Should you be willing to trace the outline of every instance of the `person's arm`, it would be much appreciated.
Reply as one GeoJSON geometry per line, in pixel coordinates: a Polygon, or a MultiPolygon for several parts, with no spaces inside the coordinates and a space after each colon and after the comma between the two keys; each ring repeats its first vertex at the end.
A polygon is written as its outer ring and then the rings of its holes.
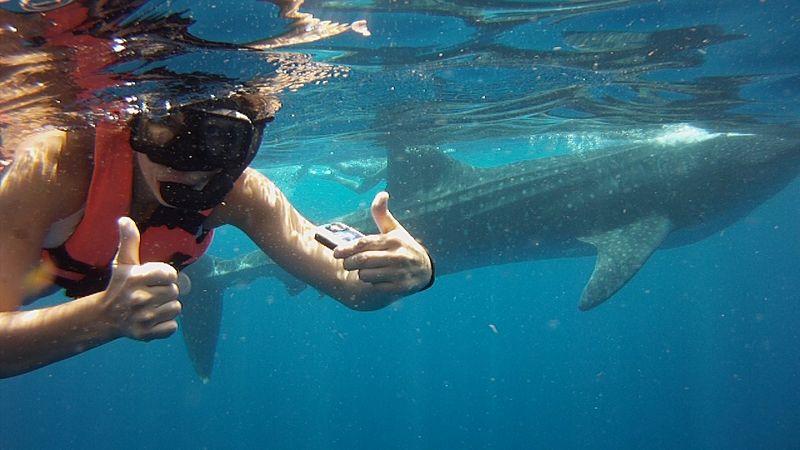
{"type": "Polygon", "coordinates": [[[402,297],[416,292],[429,285],[432,277],[431,261],[425,249],[396,221],[387,208],[388,194],[380,193],[371,209],[381,234],[367,236],[346,247],[332,251],[315,240],[315,225],[303,217],[273,183],[256,171],[248,169],[240,179],[212,219],[239,227],[271,258],[295,276],[353,309],[362,310],[379,309],[402,297]]]}
{"type": "Polygon", "coordinates": [[[41,277],[45,272],[39,268],[42,242],[51,222],[78,209],[85,197],[85,182],[77,176],[87,161],[84,155],[66,155],[62,151],[66,141],[66,135],[56,132],[42,135],[31,141],[29,149],[18,152],[17,158],[0,182],[0,313],[0,378],[17,375],[77,354],[122,336],[145,340],[169,336],[178,327],[174,320],[181,308],[177,301],[176,272],[169,265],[158,263],[138,264],[138,230],[129,218],[119,224],[122,243],[108,288],[102,292],[56,306],[27,311],[17,311],[25,297],[32,296],[49,281],[41,277]]]}
{"type": "Polygon", "coordinates": [[[0,312],[0,379],[28,372],[45,365],[65,359],[115,339],[120,336],[112,322],[108,320],[102,306],[102,294],[96,294],[52,307],[27,311],[0,312]]]}
{"type": "Polygon", "coordinates": [[[177,329],[176,318],[182,308],[178,300],[177,273],[173,267],[163,263],[139,264],[139,233],[134,222],[128,218],[121,218],[120,223],[120,247],[115,259],[111,279],[106,290],[59,305],[35,310],[0,312],[0,378],[16,375],[65,359],[121,337],[127,337],[145,341],[171,336],[177,329]]]}

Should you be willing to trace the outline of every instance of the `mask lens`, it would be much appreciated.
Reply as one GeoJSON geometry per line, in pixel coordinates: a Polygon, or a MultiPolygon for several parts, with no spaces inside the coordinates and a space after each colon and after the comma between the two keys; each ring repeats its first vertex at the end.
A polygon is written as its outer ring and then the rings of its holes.
{"type": "Polygon", "coordinates": [[[202,143],[205,148],[206,156],[209,161],[217,161],[221,167],[233,163],[237,163],[243,160],[249,148],[252,137],[252,124],[241,120],[212,114],[206,116],[202,130],[198,130],[202,137],[202,143]]]}

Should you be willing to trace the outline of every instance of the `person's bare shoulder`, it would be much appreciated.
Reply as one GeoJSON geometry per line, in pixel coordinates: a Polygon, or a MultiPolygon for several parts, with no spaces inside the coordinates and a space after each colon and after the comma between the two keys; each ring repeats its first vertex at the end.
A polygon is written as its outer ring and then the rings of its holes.
{"type": "Polygon", "coordinates": [[[21,139],[15,149],[13,162],[0,180],[0,259],[3,263],[3,270],[0,276],[0,286],[3,294],[0,298],[0,311],[14,311],[26,296],[31,294],[30,285],[19,280],[27,280],[39,262],[46,235],[54,222],[78,211],[83,205],[86,195],[87,178],[91,172],[91,160],[86,157],[92,150],[69,149],[73,138],[58,130],[47,130],[21,139]]]}
{"type": "Polygon", "coordinates": [[[0,183],[0,201],[26,206],[39,205],[36,209],[43,217],[49,220],[64,217],[75,212],[83,206],[91,177],[93,146],[93,133],[86,131],[66,132],[62,130],[52,129],[34,134],[21,141],[15,153],[15,157],[0,183]]]}

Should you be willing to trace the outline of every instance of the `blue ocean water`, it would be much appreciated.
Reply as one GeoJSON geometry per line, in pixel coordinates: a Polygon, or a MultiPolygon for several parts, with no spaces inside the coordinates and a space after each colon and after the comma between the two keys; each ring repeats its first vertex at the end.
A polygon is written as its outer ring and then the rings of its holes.
{"type": "MultiPolygon", "coordinates": [[[[309,289],[292,298],[275,278],[228,288],[214,374],[206,385],[194,373],[180,335],[146,344],[123,339],[25,375],[0,381],[0,447],[4,449],[54,448],[115,449],[208,448],[340,449],[565,448],[620,449],[662,448],[789,449],[800,447],[800,227],[797,202],[800,184],[797,180],[744,218],[701,242],[656,252],[629,284],[600,307],[583,313],[575,305],[594,265],[594,257],[569,258],[485,267],[441,277],[434,287],[377,312],[354,312],[309,289]]],[[[349,76],[287,94],[256,164],[282,187],[301,211],[318,221],[366,206],[377,188],[360,196],[331,181],[296,174],[300,164],[324,165],[381,154],[387,130],[418,143],[428,139],[462,160],[488,166],[570,151],[603,136],[685,122],[737,130],[756,123],[797,124],[800,29],[800,8],[792,1],[662,1],[602,2],[424,2],[404,8],[392,2],[311,2],[303,7],[319,18],[344,22],[367,18],[373,37],[344,35],[300,48],[320,60],[349,67],[349,76]],[[569,55],[568,32],[626,32],[618,36],[595,36],[608,49],[585,66],[569,55]],[[715,26],[692,50],[683,50],[695,32],[660,35],[645,52],[613,59],[652,32],[715,26]],[[553,92],[552,105],[535,95],[553,92]],[[551,12],[586,5],[596,9],[551,12]]],[[[256,39],[260,22],[252,15],[264,8],[275,21],[274,11],[261,2],[187,2],[197,22],[192,32],[210,39],[256,39]],[[237,14],[247,18],[248,27],[238,27],[237,14]]],[[[210,253],[232,258],[255,249],[236,229],[220,229],[210,253]]]]}

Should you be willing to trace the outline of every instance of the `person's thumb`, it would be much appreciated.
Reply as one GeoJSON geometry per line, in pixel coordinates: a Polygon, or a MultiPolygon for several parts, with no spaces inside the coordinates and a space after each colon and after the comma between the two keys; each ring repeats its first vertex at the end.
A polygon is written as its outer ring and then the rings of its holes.
{"type": "Polygon", "coordinates": [[[124,265],[140,265],[140,234],[138,228],[133,220],[128,217],[122,217],[118,219],[119,233],[119,244],[118,251],[113,262],[115,266],[124,265]]]}
{"type": "Polygon", "coordinates": [[[389,210],[388,205],[389,194],[384,191],[377,193],[371,205],[371,211],[373,219],[381,233],[387,233],[403,226],[396,220],[389,210]]]}

